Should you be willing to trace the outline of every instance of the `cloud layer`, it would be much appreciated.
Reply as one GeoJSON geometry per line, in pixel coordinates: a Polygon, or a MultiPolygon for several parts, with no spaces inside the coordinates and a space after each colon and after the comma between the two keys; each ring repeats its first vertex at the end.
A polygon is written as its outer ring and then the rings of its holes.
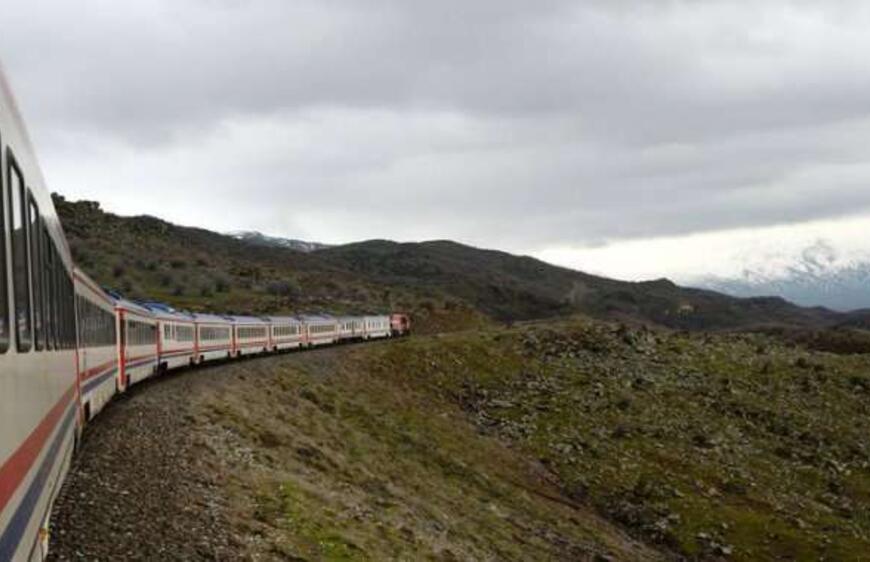
{"type": "Polygon", "coordinates": [[[122,3],[99,0],[55,2],[17,3],[1,15],[0,53],[34,135],[50,185],[69,196],[96,198],[118,212],[155,214],[172,220],[224,230],[245,229],[333,242],[379,237],[405,239],[452,238],[483,245],[539,253],[551,248],[578,248],[630,240],[836,219],[870,213],[870,71],[868,67],[870,8],[866,3],[755,2],[501,1],[341,0],[158,0],[122,3]]]}

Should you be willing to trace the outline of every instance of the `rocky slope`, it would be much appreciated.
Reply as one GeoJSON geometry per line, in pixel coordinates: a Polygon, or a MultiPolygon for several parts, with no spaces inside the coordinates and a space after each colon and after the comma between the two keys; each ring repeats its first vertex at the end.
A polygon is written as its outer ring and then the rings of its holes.
{"type": "Polygon", "coordinates": [[[692,559],[777,560],[862,560],[870,548],[870,442],[865,429],[870,421],[870,358],[866,355],[840,355],[807,351],[761,335],[693,335],[579,321],[562,325],[539,325],[517,330],[423,340],[385,349],[373,375],[426,386],[433,392],[459,403],[485,434],[496,436],[544,464],[572,500],[592,506],[636,535],[692,559]]]}

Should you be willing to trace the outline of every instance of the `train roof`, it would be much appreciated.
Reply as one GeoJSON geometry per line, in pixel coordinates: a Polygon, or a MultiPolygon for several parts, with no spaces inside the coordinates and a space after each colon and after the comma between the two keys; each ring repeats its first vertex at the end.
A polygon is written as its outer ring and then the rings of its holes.
{"type": "Polygon", "coordinates": [[[102,287],[81,269],[77,266],[74,266],[73,273],[74,282],[86,287],[92,291],[107,304],[113,306],[115,305],[115,299],[102,287]]]}
{"type": "Polygon", "coordinates": [[[264,321],[272,323],[295,324],[300,324],[303,322],[300,318],[293,316],[266,316],[262,317],[264,321]]]}
{"type": "Polygon", "coordinates": [[[309,323],[314,322],[334,322],[337,320],[335,317],[327,315],[300,315],[298,318],[303,322],[309,323]]]}
{"type": "Polygon", "coordinates": [[[194,316],[190,312],[179,311],[164,303],[152,301],[141,303],[142,306],[151,311],[156,318],[165,319],[190,321],[194,320],[194,316]]]}
{"type": "Polygon", "coordinates": [[[217,323],[228,324],[232,322],[228,317],[220,315],[204,313],[192,313],[192,317],[196,322],[201,323],[217,323]]]}
{"type": "Polygon", "coordinates": [[[153,318],[155,317],[154,313],[149,309],[141,304],[134,301],[113,295],[116,308],[136,313],[142,316],[153,318]]]}
{"type": "Polygon", "coordinates": [[[265,324],[268,322],[262,318],[258,317],[250,316],[237,316],[229,315],[225,317],[225,318],[236,324],[265,324]]]}

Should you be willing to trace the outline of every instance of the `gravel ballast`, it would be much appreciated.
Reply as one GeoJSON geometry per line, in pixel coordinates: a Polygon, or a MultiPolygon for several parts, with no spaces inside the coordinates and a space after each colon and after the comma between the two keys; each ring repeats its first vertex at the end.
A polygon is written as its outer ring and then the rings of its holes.
{"type": "Polygon", "coordinates": [[[210,461],[207,451],[199,440],[194,420],[188,413],[188,397],[200,385],[238,366],[227,366],[180,373],[146,383],[110,404],[86,430],[68,478],[56,503],[52,519],[51,560],[238,560],[244,558],[241,546],[233,537],[226,519],[219,484],[223,476],[210,461]]]}

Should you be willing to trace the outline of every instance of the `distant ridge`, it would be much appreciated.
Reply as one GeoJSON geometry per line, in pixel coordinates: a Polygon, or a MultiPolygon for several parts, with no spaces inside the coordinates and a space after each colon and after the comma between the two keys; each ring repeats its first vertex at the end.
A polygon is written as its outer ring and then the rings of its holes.
{"type": "Polygon", "coordinates": [[[305,253],[309,253],[332,247],[331,245],[324,244],[317,242],[313,242],[266,235],[257,231],[237,231],[227,233],[227,235],[245,242],[266,247],[272,247],[289,249],[305,253]]]}
{"type": "Polygon", "coordinates": [[[870,308],[870,253],[842,251],[829,241],[820,240],[800,250],[753,257],[743,268],[741,273],[732,277],[702,277],[695,283],[706,288],[739,297],[754,297],[766,295],[778,295],[803,306],[822,306],[841,311],[849,311],[870,308]]]}
{"type": "Polygon", "coordinates": [[[868,314],[846,315],[823,308],[803,308],[780,298],[737,298],[710,290],[681,287],[666,279],[632,283],[605,278],[548,264],[534,258],[473,247],[445,240],[408,244],[379,239],[338,246],[285,240],[251,232],[227,235],[196,228],[178,226],[152,217],[122,217],[104,212],[96,202],[70,202],[56,196],[55,202],[76,261],[104,286],[118,288],[127,295],[155,297],[178,308],[193,310],[219,308],[233,312],[261,314],[329,311],[355,313],[384,310],[403,310],[428,321],[433,331],[473,327],[483,321],[510,322],[562,317],[578,314],[630,323],[644,323],[689,330],[761,329],[780,326],[819,328],[867,322],[868,314]]]}

